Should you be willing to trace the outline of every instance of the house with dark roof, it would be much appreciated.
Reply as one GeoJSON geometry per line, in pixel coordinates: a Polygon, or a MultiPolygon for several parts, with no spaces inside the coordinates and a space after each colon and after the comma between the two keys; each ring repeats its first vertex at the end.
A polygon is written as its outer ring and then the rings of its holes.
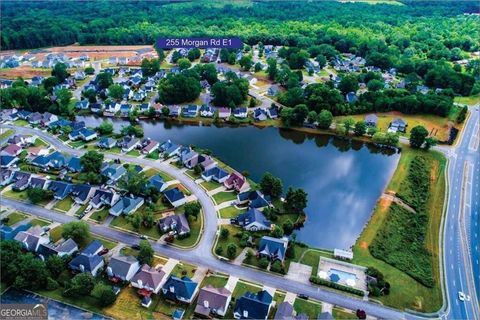
{"type": "Polygon", "coordinates": [[[227,179],[229,177],[229,173],[223,169],[219,167],[215,167],[204,171],[201,176],[205,181],[209,181],[213,180],[216,182],[220,183],[224,183],[227,179]]]}
{"type": "Polygon", "coordinates": [[[130,281],[135,274],[137,273],[140,268],[140,264],[136,258],[132,256],[126,256],[116,255],[111,257],[106,269],[107,275],[111,278],[115,278],[120,279],[123,281],[130,281]]]}
{"type": "Polygon", "coordinates": [[[49,186],[50,182],[51,181],[40,177],[31,177],[30,182],[30,187],[32,188],[36,188],[44,190],[49,186]]]}
{"type": "Polygon", "coordinates": [[[45,112],[42,116],[41,121],[40,119],[40,124],[45,127],[45,126],[49,126],[49,124],[58,120],[58,116],[48,112],[45,112]]]}
{"type": "Polygon", "coordinates": [[[30,184],[31,176],[31,174],[18,171],[15,171],[15,172],[12,179],[14,182],[14,186],[13,184],[12,189],[15,191],[22,191],[28,188],[30,184]]]}
{"type": "MultiPolygon", "coordinates": [[[[190,165],[194,163],[196,161],[193,161],[194,158],[198,158],[198,153],[194,151],[191,147],[182,147],[179,152],[179,155],[181,163],[186,166],[186,164],[190,165]]],[[[196,162],[195,165],[197,164],[196,162]]]]}
{"type": "Polygon", "coordinates": [[[178,145],[174,143],[170,140],[167,140],[167,141],[161,144],[159,148],[159,150],[163,153],[165,157],[172,157],[180,154],[181,145],[178,145]]]}
{"type": "Polygon", "coordinates": [[[229,176],[224,182],[224,186],[229,190],[234,190],[238,192],[243,192],[250,189],[250,186],[247,180],[244,176],[237,172],[232,172],[229,176]]]}
{"type": "Polygon", "coordinates": [[[327,311],[326,312],[322,312],[319,314],[317,319],[320,320],[333,320],[335,319],[331,313],[327,311]]]}
{"type": "Polygon", "coordinates": [[[167,187],[168,186],[160,175],[156,174],[158,175],[155,175],[151,176],[147,182],[147,188],[152,187],[156,188],[159,192],[163,192],[167,187]]]}
{"type": "Polygon", "coordinates": [[[97,147],[105,149],[110,149],[114,147],[117,143],[116,139],[104,137],[97,142],[97,147]]]}
{"type": "Polygon", "coordinates": [[[95,130],[87,128],[84,127],[79,130],[80,138],[83,140],[88,142],[97,138],[97,134],[95,130]]]}
{"type": "Polygon", "coordinates": [[[272,223],[264,216],[262,212],[256,209],[252,208],[252,209],[238,215],[236,218],[232,219],[232,223],[240,226],[249,231],[253,231],[270,230],[272,223]]]}
{"type": "Polygon", "coordinates": [[[161,270],[157,270],[157,269],[146,264],[144,264],[141,268],[139,272],[134,275],[131,279],[131,285],[136,288],[146,290],[156,294],[158,294],[161,288],[162,283],[165,276],[165,272],[161,270]]]}
{"type": "Polygon", "coordinates": [[[166,300],[177,302],[191,303],[195,297],[195,296],[198,291],[198,284],[186,276],[179,278],[175,276],[170,276],[165,283],[162,288],[162,292],[166,300]]]}
{"type": "Polygon", "coordinates": [[[178,207],[182,205],[186,202],[186,198],[184,194],[177,186],[173,188],[165,191],[164,194],[165,197],[170,204],[175,207],[178,207]]]}
{"type": "Polygon", "coordinates": [[[225,316],[226,313],[231,300],[232,294],[228,289],[224,288],[216,288],[210,285],[208,285],[200,289],[199,295],[197,300],[197,304],[194,313],[202,317],[209,318],[212,316],[225,316]]]}
{"type": "Polygon", "coordinates": [[[234,117],[243,119],[247,117],[248,115],[248,109],[245,107],[237,107],[239,108],[235,108],[233,112],[234,117]]]}
{"type": "Polygon", "coordinates": [[[41,244],[46,244],[50,242],[48,235],[46,235],[42,227],[38,226],[34,226],[25,231],[20,231],[15,235],[14,240],[21,242],[24,248],[28,251],[36,252],[41,244]]]}
{"type": "Polygon", "coordinates": [[[248,204],[249,208],[255,208],[257,209],[265,207],[272,205],[271,204],[269,197],[264,195],[258,190],[253,190],[255,191],[248,191],[240,193],[237,196],[237,203],[240,204],[248,204]]]}
{"type": "Polygon", "coordinates": [[[3,240],[12,240],[19,232],[24,231],[25,231],[31,228],[33,226],[29,223],[25,223],[23,224],[18,225],[14,228],[13,228],[4,224],[3,223],[0,227],[0,239],[3,240]]]}
{"type": "Polygon", "coordinates": [[[258,108],[254,110],[253,115],[255,121],[264,121],[268,119],[267,112],[265,109],[261,108],[258,108]]]}
{"type": "Polygon", "coordinates": [[[211,106],[203,105],[200,109],[200,115],[203,117],[207,117],[209,118],[213,117],[213,116],[215,112],[214,110],[211,106]]]}
{"type": "Polygon", "coordinates": [[[54,198],[58,200],[62,200],[66,198],[72,192],[73,186],[74,185],[65,182],[59,181],[51,181],[50,185],[48,186],[48,190],[52,191],[54,195],[54,198]]]}
{"type": "Polygon", "coordinates": [[[56,151],[51,154],[45,157],[48,159],[48,163],[47,165],[52,168],[58,170],[63,168],[68,162],[69,158],[68,158],[64,155],[61,153],[57,151],[56,151]]]}
{"type": "Polygon", "coordinates": [[[89,185],[83,184],[73,184],[71,192],[71,196],[75,203],[82,205],[87,203],[93,195],[95,191],[95,189],[89,185]]]}
{"type": "Polygon", "coordinates": [[[40,167],[44,169],[47,169],[50,161],[48,157],[48,156],[43,155],[39,155],[30,161],[30,162],[32,165],[40,167]]]}
{"type": "Polygon", "coordinates": [[[273,262],[276,260],[278,260],[283,263],[288,245],[288,238],[284,237],[285,238],[276,238],[268,236],[263,236],[260,241],[258,251],[258,255],[261,257],[265,257],[273,262]]]}
{"type": "Polygon", "coordinates": [[[181,214],[176,214],[170,215],[160,219],[158,224],[160,231],[164,233],[170,231],[174,231],[177,235],[182,235],[190,233],[190,229],[188,221],[184,213],[179,213],[181,214]]]}
{"type": "Polygon", "coordinates": [[[101,242],[97,240],[94,240],[77,256],[70,261],[69,266],[72,270],[80,272],[86,272],[90,273],[94,276],[96,276],[98,271],[104,266],[104,261],[102,257],[97,254],[102,250],[103,250],[103,246],[101,242]]]}
{"type": "Polygon", "coordinates": [[[79,157],[71,157],[65,167],[66,167],[67,170],[71,172],[79,172],[83,169],[82,168],[81,162],[79,157]]]}
{"type": "Polygon", "coordinates": [[[189,105],[187,106],[182,108],[182,116],[185,117],[189,118],[193,118],[197,116],[199,107],[196,105],[189,105]]]}
{"type": "Polygon", "coordinates": [[[196,161],[198,162],[196,164],[192,164],[195,162],[195,159],[192,159],[191,163],[188,165],[193,165],[192,168],[197,164],[198,164],[201,166],[202,170],[208,170],[216,166],[217,164],[217,162],[211,157],[207,155],[202,154],[201,153],[196,161]]]}
{"type": "Polygon", "coordinates": [[[378,122],[378,116],[377,116],[374,114],[368,114],[365,118],[365,124],[369,127],[376,127],[378,122]]]}
{"type": "Polygon", "coordinates": [[[62,257],[67,255],[71,255],[78,251],[78,246],[75,241],[71,239],[67,239],[60,244],[56,246],[52,244],[41,244],[39,247],[37,252],[41,259],[45,261],[47,259],[51,256],[56,255],[62,257]]]}
{"type": "Polygon", "coordinates": [[[98,209],[104,206],[104,205],[107,206],[111,207],[116,202],[119,197],[119,195],[113,191],[112,190],[100,189],[96,189],[90,203],[92,207],[98,209]]]}
{"type": "Polygon", "coordinates": [[[105,164],[102,166],[101,173],[102,175],[108,178],[107,184],[113,184],[117,182],[121,177],[125,175],[127,171],[123,165],[119,164],[105,164]]]}
{"type": "Polygon", "coordinates": [[[350,92],[346,94],[346,101],[351,104],[356,102],[358,99],[358,97],[355,92],[350,92]]]}
{"type": "Polygon", "coordinates": [[[273,298],[267,291],[263,290],[255,294],[256,293],[246,292],[242,297],[238,298],[234,308],[234,312],[233,314],[235,319],[267,319],[270,310],[272,306],[272,302],[273,298]]]}
{"type": "Polygon", "coordinates": [[[274,105],[267,109],[267,114],[271,119],[275,119],[278,118],[279,114],[279,108],[275,105],[274,105]]]}
{"type": "Polygon", "coordinates": [[[284,301],[278,305],[274,318],[274,320],[293,320],[294,318],[293,316],[294,312],[293,305],[288,302],[284,301]]]}
{"type": "Polygon", "coordinates": [[[122,152],[123,152],[127,153],[140,146],[140,140],[131,136],[128,136],[124,137],[120,140],[117,141],[117,144],[122,148],[122,152]]]}
{"type": "Polygon", "coordinates": [[[30,113],[26,118],[27,121],[31,124],[39,124],[42,119],[42,114],[38,112],[34,112],[36,113],[30,113]]]}
{"type": "Polygon", "coordinates": [[[400,118],[395,118],[390,124],[388,130],[388,132],[406,132],[407,124],[404,120],[400,118]]]}
{"type": "Polygon", "coordinates": [[[88,109],[90,104],[88,100],[80,100],[82,101],[77,101],[75,104],[75,108],[77,109],[84,110],[88,109]]]}
{"type": "Polygon", "coordinates": [[[144,198],[135,196],[131,195],[133,196],[123,196],[110,208],[109,213],[114,216],[118,216],[122,214],[128,215],[133,213],[137,210],[142,206],[144,202],[144,198]]]}
{"type": "Polygon", "coordinates": [[[0,186],[4,186],[9,184],[12,183],[14,174],[14,171],[9,169],[4,169],[6,170],[0,170],[0,186]]]}
{"type": "Polygon", "coordinates": [[[278,85],[273,85],[269,87],[267,91],[267,95],[272,96],[276,96],[280,91],[280,90],[278,85]]]}
{"type": "Polygon", "coordinates": [[[13,166],[14,166],[15,163],[19,161],[19,158],[18,158],[14,156],[4,155],[0,155],[0,167],[3,168],[9,168],[13,166]]]}

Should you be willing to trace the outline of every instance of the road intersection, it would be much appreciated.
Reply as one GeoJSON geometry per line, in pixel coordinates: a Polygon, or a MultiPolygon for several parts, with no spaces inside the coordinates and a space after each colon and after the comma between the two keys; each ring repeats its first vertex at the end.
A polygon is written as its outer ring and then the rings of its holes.
{"type": "MultiPolygon", "coordinates": [[[[445,154],[449,160],[448,173],[449,189],[446,213],[444,220],[443,257],[447,304],[436,316],[447,319],[480,319],[474,277],[478,277],[478,197],[479,187],[478,183],[480,163],[478,152],[472,149],[472,137],[478,136],[478,127],[479,115],[477,110],[471,107],[471,115],[466,123],[458,144],[450,148],[439,146],[434,148],[445,154]],[[471,297],[471,301],[459,302],[458,291],[464,292],[471,297]],[[471,181],[464,184],[465,168],[471,168],[470,175],[471,181]],[[468,185],[472,189],[461,188],[460,185],[468,185]],[[460,207],[464,208],[463,215],[459,214],[460,207]],[[465,189],[467,196],[461,192],[465,189]],[[471,200],[470,204],[465,202],[471,200]]],[[[326,289],[304,284],[275,275],[236,265],[218,259],[212,252],[217,230],[217,214],[213,203],[207,192],[177,168],[162,162],[119,154],[105,154],[106,159],[119,159],[124,162],[155,168],[167,173],[191,190],[203,207],[205,222],[202,238],[194,250],[182,250],[152,241],[152,247],[157,253],[222,272],[247,280],[270,285],[289,292],[306,294],[315,299],[350,309],[363,309],[370,315],[387,319],[420,318],[421,314],[415,315],[349,296],[340,294],[326,289]]],[[[75,218],[36,206],[9,199],[3,198],[2,205],[14,207],[22,211],[57,222],[64,223],[75,220],[75,218]]],[[[81,156],[85,151],[81,149],[73,149],[48,133],[35,129],[4,124],[5,128],[15,129],[16,133],[37,135],[59,151],[81,156]]],[[[131,245],[139,243],[138,236],[102,225],[91,223],[91,231],[101,236],[131,245]]]]}

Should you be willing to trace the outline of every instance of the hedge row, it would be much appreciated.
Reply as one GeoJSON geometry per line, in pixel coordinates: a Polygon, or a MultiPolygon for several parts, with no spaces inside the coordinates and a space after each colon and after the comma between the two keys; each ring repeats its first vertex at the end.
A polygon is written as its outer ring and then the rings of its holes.
{"type": "Polygon", "coordinates": [[[364,297],[364,291],[347,286],[346,286],[333,282],[320,278],[316,276],[311,276],[309,280],[310,280],[311,283],[324,286],[343,291],[360,296],[364,297]]]}

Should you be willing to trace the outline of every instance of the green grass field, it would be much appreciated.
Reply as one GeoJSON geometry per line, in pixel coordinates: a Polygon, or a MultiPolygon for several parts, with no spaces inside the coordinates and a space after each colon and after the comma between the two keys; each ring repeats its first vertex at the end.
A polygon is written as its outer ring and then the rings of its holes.
{"type": "Polygon", "coordinates": [[[216,288],[220,288],[225,287],[228,281],[228,275],[220,275],[212,274],[210,275],[205,277],[202,282],[200,286],[200,287],[204,287],[208,285],[210,285],[216,288]]]}
{"type": "Polygon", "coordinates": [[[39,218],[35,218],[31,220],[30,223],[31,224],[34,226],[37,225],[42,227],[51,224],[51,221],[45,220],[39,218]]]}
{"type": "Polygon", "coordinates": [[[214,181],[205,181],[199,184],[204,187],[207,191],[209,191],[213,190],[222,186],[222,185],[214,181]]]}
{"type": "Polygon", "coordinates": [[[321,311],[322,307],[320,303],[309,301],[303,299],[297,298],[294,303],[293,307],[297,314],[303,313],[307,315],[309,319],[316,319],[321,311]]]}
{"type": "Polygon", "coordinates": [[[235,192],[220,192],[213,195],[213,198],[217,205],[222,203],[224,202],[231,201],[236,199],[237,195],[235,192]]]}
{"type": "Polygon", "coordinates": [[[6,138],[15,132],[13,131],[15,130],[10,129],[6,129],[6,131],[4,128],[0,129],[0,140],[2,140],[6,138]]]}
{"type": "Polygon", "coordinates": [[[219,210],[220,216],[222,218],[233,218],[246,211],[246,209],[238,209],[233,206],[230,206],[219,210]]]}
{"type": "Polygon", "coordinates": [[[6,224],[7,226],[11,226],[14,225],[19,222],[26,219],[29,216],[25,214],[18,212],[14,212],[10,214],[6,217],[9,219],[7,223],[6,224]]]}
{"type": "Polygon", "coordinates": [[[480,104],[480,94],[478,94],[476,95],[464,97],[456,97],[454,98],[454,102],[461,104],[472,105],[480,104]]]}
{"type": "Polygon", "coordinates": [[[109,214],[109,209],[106,209],[106,208],[99,211],[95,212],[91,214],[90,219],[97,221],[98,223],[102,223],[105,221],[109,214]]]}
{"type": "Polygon", "coordinates": [[[56,203],[54,207],[56,210],[64,212],[68,212],[74,203],[74,201],[70,198],[72,197],[66,197],[66,198],[56,203]]]}

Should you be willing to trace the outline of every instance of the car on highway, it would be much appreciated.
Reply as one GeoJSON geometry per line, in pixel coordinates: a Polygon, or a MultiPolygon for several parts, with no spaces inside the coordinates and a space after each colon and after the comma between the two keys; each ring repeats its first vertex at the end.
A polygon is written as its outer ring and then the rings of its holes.
{"type": "Polygon", "coordinates": [[[466,298],[464,293],[462,292],[458,292],[458,299],[461,301],[465,301],[465,297],[466,298]]]}

